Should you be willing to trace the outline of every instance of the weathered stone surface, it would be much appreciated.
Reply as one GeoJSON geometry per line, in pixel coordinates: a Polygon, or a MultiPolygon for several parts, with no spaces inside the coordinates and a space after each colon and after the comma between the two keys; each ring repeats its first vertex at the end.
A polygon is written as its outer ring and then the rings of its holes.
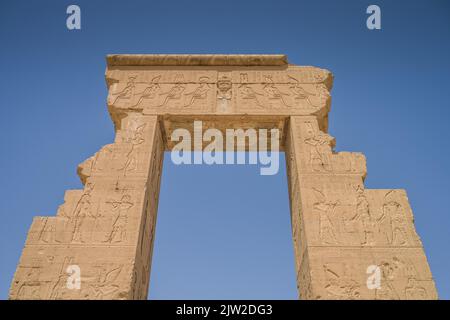
{"type": "Polygon", "coordinates": [[[107,62],[109,67],[116,66],[148,66],[152,65],[163,66],[278,66],[287,64],[287,59],[286,55],[267,54],[263,55],[259,54],[249,55],[231,55],[211,54],[207,55],[201,54],[156,54],[158,55],[122,54],[116,55],[107,55],[107,62]]]}
{"type": "Polygon", "coordinates": [[[365,190],[363,181],[366,174],[365,158],[361,154],[334,152],[334,138],[321,130],[315,117],[303,117],[293,116],[290,120],[286,143],[291,205],[292,230],[294,241],[300,298],[307,299],[437,299],[437,294],[420,239],[415,231],[412,213],[405,190],[365,190]],[[379,268],[380,288],[369,288],[367,284],[369,277],[368,270],[371,266],[379,268]]]}
{"type": "Polygon", "coordinates": [[[120,125],[117,129],[115,142],[102,148],[98,153],[81,164],[77,170],[84,185],[84,190],[70,190],[65,193],[65,203],[59,207],[56,217],[36,217],[33,222],[10,291],[10,299],[144,299],[147,295],[151,255],[155,231],[158,196],[164,146],[160,125],[156,116],[147,116],[131,113],[122,118],[120,125]],[[66,268],[77,265],[81,272],[81,286],[79,290],[66,288],[69,275],[66,268]]]}
{"type": "Polygon", "coordinates": [[[147,299],[164,150],[171,150],[175,145],[169,138],[174,130],[181,128],[193,132],[193,120],[202,120],[204,130],[215,127],[221,131],[238,128],[280,129],[279,146],[286,153],[292,228],[300,299],[437,299],[437,294],[421,241],[414,228],[413,216],[405,190],[371,190],[363,187],[367,170],[365,158],[360,152],[334,152],[335,139],[327,133],[332,74],[322,68],[288,65],[285,55],[112,55],[107,57],[108,108],[116,130],[114,142],[103,147],[95,154],[79,165],[78,173],[84,186],[82,190],[68,190],[55,217],[34,217],[10,290],[10,299],[147,299]],[[80,267],[81,288],[75,289],[68,287],[71,275],[68,270],[74,266],[80,267]],[[368,270],[374,267],[379,271],[380,285],[375,288],[368,286],[368,270]]]}

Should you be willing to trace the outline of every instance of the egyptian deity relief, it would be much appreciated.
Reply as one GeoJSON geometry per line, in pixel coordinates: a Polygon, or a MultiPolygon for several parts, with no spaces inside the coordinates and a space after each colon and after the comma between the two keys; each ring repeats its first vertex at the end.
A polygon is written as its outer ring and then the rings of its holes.
{"type": "Polygon", "coordinates": [[[423,300],[436,299],[434,284],[430,274],[424,267],[424,259],[417,255],[417,249],[403,250],[376,250],[359,252],[348,250],[340,252],[328,253],[327,249],[317,250],[312,255],[312,262],[314,270],[313,277],[316,281],[315,292],[319,299],[353,300],[362,299],[387,300],[423,300]],[[374,288],[368,287],[366,283],[368,278],[367,269],[371,265],[378,267],[380,278],[380,285],[374,288]]]}
{"type": "Polygon", "coordinates": [[[334,149],[336,142],[335,138],[324,132],[318,127],[317,120],[308,118],[300,123],[293,123],[293,131],[294,137],[299,145],[297,152],[299,156],[299,164],[303,172],[314,173],[335,174],[339,173],[348,174],[356,174],[365,177],[366,173],[366,162],[363,154],[354,152],[335,152],[334,149]]]}
{"type": "Polygon", "coordinates": [[[110,87],[110,91],[108,99],[108,104],[114,108],[141,111],[145,113],[173,111],[171,112],[211,112],[215,99],[216,94],[215,90],[217,81],[217,76],[216,72],[204,72],[196,73],[179,71],[175,73],[171,72],[144,72],[128,75],[127,79],[115,83],[110,87]]]}
{"type": "Polygon", "coordinates": [[[304,215],[308,229],[314,232],[308,236],[309,243],[316,245],[379,247],[391,246],[396,247],[414,247],[421,246],[421,242],[415,231],[411,210],[407,201],[406,195],[403,190],[364,190],[362,185],[344,184],[338,184],[334,183],[315,187],[302,189],[304,205],[304,215]]]}
{"type": "Polygon", "coordinates": [[[83,189],[66,191],[63,203],[54,217],[34,217],[10,291],[10,299],[146,299],[148,292],[164,151],[174,147],[168,137],[176,129],[197,118],[204,120],[205,129],[219,126],[221,131],[227,128],[280,128],[280,144],[286,152],[292,232],[299,297],[303,299],[437,299],[437,293],[421,242],[414,228],[412,212],[405,191],[396,189],[372,190],[365,188],[366,160],[361,153],[335,151],[336,140],[327,131],[333,75],[325,69],[289,65],[285,56],[201,56],[117,55],[109,58],[106,75],[109,92],[107,105],[116,130],[116,138],[78,166],[78,173],[83,184],[83,189]],[[73,265],[81,267],[81,289],[71,290],[66,286],[71,275],[66,271],[73,265]],[[368,266],[375,266],[380,270],[381,285],[374,289],[368,289],[368,266]]]}
{"type": "Polygon", "coordinates": [[[331,74],[327,71],[319,68],[307,67],[299,68],[290,65],[288,69],[280,68],[261,71],[246,67],[240,67],[239,71],[228,68],[206,67],[195,70],[157,70],[157,68],[147,70],[123,72],[115,69],[108,72],[107,76],[111,84],[108,99],[108,104],[112,110],[130,110],[141,111],[145,114],[161,114],[169,112],[184,114],[190,113],[211,114],[215,113],[220,114],[238,113],[269,114],[279,113],[284,114],[314,114],[328,111],[330,102],[331,74]]]}

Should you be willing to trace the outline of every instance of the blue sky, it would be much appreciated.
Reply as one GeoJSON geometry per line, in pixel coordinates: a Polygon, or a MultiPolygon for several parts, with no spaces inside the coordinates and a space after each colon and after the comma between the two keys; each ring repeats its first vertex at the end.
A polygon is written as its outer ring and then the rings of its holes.
{"type": "MultiPolygon", "coordinates": [[[[76,174],[77,165],[113,139],[114,131],[106,108],[105,55],[111,53],[286,53],[291,63],[328,68],[335,74],[329,132],[337,138],[337,151],[362,151],[368,158],[367,188],[406,188],[415,216],[417,230],[422,239],[440,297],[450,299],[450,261],[449,162],[450,148],[448,128],[450,102],[450,2],[445,0],[401,1],[371,1],[357,0],[335,1],[273,1],[212,0],[178,1],[15,1],[0,2],[0,109],[1,182],[0,187],[0,298],[5,298],[33,215],[54,215],[66,189],[80,188],[81,184],[76,174]],[[366,7],[378,3],[382,12],[382,30],[370,31],[365,27],[366,7]],[[82,14],[82,30],[68,31],[65,23],[68,4],[79,4],[82,14]]],[[[252,298],[293,299],[297,298],[284,158],[278,176],[260,176],[257,166],[174,166],[166,156],[164,165],[149,297],[154,299],[169,298],[252,298]]]]}

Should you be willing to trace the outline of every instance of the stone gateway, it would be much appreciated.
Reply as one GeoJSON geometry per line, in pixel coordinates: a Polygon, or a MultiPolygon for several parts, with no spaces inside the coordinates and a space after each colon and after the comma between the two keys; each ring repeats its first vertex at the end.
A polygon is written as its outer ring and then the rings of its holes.
{"type": "Polygon", "coordinates": [[[329,71],[315,67],[290,65],[285,55],[109,55],[107,59],[106,80],[109,92],[107,106],[116,131],[114,142],[103,147],[94,155],[79,165],[78,173],[84,186],[82,190],[66,190],[64,201],[54,217],[34,217],[10,290],[10,299],[147,299],[164,151],[171,150],[176,144],[169,139],[175,129],[187,129],[194,136],[193,121],[202,121],[203,129],[216,128],[224,134],[228,128],[279,130],[279,147],[286,155],[292,229],[299,299],[437,299],[437,292],[421,241],[415,230],[412,211],[405,191],[396,189],[377,190],[365,189],[366,161],[362,153],[333,151],[335,139],[327,133],[330,98],[333,76],[329,71]]]}

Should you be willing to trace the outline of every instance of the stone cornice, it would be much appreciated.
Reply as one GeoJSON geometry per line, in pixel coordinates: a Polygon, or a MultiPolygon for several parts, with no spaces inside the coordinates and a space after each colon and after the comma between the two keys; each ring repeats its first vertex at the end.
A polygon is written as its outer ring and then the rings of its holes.
{"type": "Polygon", "coordinates": [[[111,54],[106,57],[108,67],[115,66],[288,66],[287,56],[282,54],[250,54],[246,55],[242,54],[233,55],[217,54],[111,54]]]}

